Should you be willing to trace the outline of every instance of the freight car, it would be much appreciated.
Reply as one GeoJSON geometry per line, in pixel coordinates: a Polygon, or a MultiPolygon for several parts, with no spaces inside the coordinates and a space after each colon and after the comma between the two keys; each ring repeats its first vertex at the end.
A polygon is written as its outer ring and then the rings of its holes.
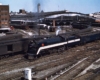
{"type": "Polygon", "coordinates": [[[47,53],[49,53],[53,51],[55,51],[59,52],[66,49],[66,48],[71,47],[78,45],[83,44],[97,40],[99,40],[100,38],[100,32],[96,31],[97,32],[92,31],[90,32],[82,33],[80,34],[76,33],[72,35],[68,34],[70,35],[65,34],[51,37],[46,39],[38,40],[33,39],[29,45],[28,47],[27,56],[28,59],[34,59],[32,58],[37,57],[43,55],[47,53]]]}

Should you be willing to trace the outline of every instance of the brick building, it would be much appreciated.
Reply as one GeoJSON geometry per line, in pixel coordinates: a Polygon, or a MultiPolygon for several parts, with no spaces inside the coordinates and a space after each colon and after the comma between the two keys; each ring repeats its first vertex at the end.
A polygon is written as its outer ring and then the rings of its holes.
{"type": "Polygon", "coordinates": [[[9,5],[0,5],[0,27],[5,27],[9,26],[9,5]]]}

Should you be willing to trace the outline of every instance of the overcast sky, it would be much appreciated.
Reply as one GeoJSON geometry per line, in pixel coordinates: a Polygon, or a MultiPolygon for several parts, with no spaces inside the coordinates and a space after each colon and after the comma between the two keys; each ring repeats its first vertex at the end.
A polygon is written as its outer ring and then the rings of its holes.
{"type": "Polygon", "coordinates": [[[1,3],[5,5],[9,5],[10,7],[10,11],[17,11],[18,13],[19,9],[26,9],[24,10],[31,12],[29,11],[36,12],[37,11],[36,7],[37,9],[37,4],[40,3],[41,5],[41,10],[46,11],[44,12],[50,11],[65,10],[71,11],[75,12],[88,13],[100,12],[100,0],[0,0],[0,4],[1,3]]]}

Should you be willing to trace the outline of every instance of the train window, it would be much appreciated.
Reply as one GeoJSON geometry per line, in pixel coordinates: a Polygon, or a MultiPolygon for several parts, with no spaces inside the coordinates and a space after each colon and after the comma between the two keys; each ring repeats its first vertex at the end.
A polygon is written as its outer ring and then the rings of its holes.
{"type": "Polygon", "coordinates": [[[7,51],[13,51],[13,49],[12,45],[7,45],[7,51]]]}

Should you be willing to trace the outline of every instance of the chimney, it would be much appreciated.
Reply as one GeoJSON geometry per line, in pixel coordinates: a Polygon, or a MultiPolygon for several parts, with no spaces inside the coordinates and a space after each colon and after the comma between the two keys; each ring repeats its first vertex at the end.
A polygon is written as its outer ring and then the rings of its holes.
{"type": "Polygon", "coordinates": [[[37,12],[40,13],[40,3],[38,3],[37,6],[37,12]]]}

